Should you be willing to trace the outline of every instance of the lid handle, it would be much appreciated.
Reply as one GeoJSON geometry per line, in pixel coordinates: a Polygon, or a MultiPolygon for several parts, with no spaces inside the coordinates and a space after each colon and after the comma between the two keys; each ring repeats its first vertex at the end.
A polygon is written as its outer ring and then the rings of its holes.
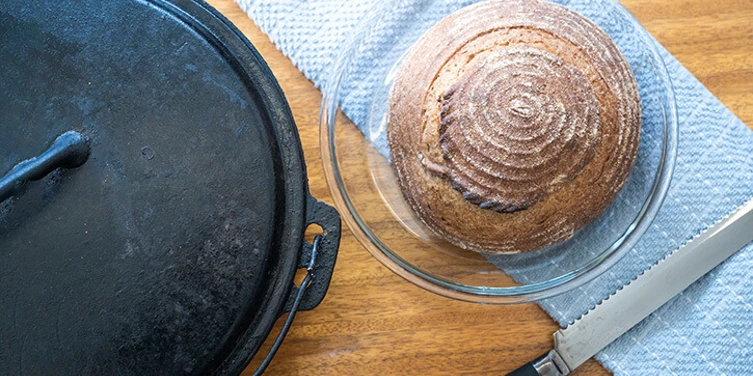
{"type": "Polygon", "coordinates": [[[88,138],[75,131],[69,131],[58,137],[47,150],[37,157],[20,162],[15,166],[4,176],[0,180],[0,203],[21,193],[24,185],[30,181],[40,180],[58,168],[74,169],[81,166],[86,162],[90,154],[90,147],[88,138]]]}

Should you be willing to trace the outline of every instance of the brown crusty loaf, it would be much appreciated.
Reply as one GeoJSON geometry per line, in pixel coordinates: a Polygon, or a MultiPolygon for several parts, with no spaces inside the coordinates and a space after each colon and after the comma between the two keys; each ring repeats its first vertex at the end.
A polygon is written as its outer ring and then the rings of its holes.
{"type": "Polygon", "coordinates": [[[398,70],[390,96],[387,132],[392,162],[405,198],[420,219],[437,234],[463,248],[486,253],[509,253],[531,251],[570,238],[574,232],[594,219],[610,204],[626,180],[638,151],[641,109],[636,81],[626,60],[608,35],[587,19],[559,5],[537,0],[491,0],[466,8],[443,19],[419,39],[398,70]]]}

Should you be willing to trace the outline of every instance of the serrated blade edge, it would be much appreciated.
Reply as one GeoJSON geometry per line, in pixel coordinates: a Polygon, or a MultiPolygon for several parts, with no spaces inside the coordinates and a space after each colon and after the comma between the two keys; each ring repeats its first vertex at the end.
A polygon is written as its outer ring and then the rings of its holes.
{"type": "Polygon", "coordinates": [[[555,349],[571,370],[582,364],[672,298],[737,251],[753,240],[753,198],[729,216],[723,219],[664,258],[621,289],[601,302],[570,325],[554,333],[555,349]]]}

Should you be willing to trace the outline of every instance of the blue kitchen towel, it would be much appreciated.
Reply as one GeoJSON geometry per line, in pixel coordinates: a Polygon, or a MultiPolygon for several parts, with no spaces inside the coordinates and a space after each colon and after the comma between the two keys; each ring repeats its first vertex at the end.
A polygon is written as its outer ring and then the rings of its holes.
{"type": "MultiPolygon", "coordinates": [[[[653,224],[633,250],[605,275],[567,294],[540,302],[541,306],[564,327],[672,251],[753,197],[753,132],[730,112],[662,47],[658,46],[668,68],[676,95],[680,127],[678,156],[673,180],[665,201],[653,224]]],[[[739,252],[601,352],[596,357],[606,368],[619,375],[653,375],[657,374],[696,375],[720,374],[735,375],[753,374],[753,276],[748,275],[753,268],[753,245],[739,252]]],[[[356,28],[359,21],[378,0],[236,0],[255,22],[307,77],[319,87],[325,87],[330,66],[356,28]]],[[[354,69],[343,84],[342,105],[344,111],[379,150],[385,151],[384,130],[366,128],[368,107],[375,88],[382,76],[371,74],[376,70],[388,69],[379,62],[393,60],[380,58],[394,51],[389,33],[406,32],[408,23],[422,22],[433,24],[444,15],[479,0],[461,0],[424,7],[422,2],[396,7],[381,16],[386,26],[378,29],[387,34],[374,36],[365,60],[353,62],[354,69]]],[[[558,1],[592,18],[609,17],[587,0],[558,1]]],[[[602,19],[596,23],[609,25],[609,19],[602,19]]]]}

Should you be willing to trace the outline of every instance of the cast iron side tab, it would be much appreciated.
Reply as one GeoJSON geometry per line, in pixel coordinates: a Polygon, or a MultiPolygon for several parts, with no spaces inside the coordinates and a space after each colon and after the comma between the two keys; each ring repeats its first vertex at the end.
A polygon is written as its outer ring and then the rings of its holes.
{"type": "Polygon", "coordinates": [[[334,269],[341,237],[341,218],[334,208],[316,199],[309,194],[308,196],[306,225],[317,224],[322,227],[323,232],[315,237],[313,244],[304,241],[299,259],[299,268],[307,268],[307,273],[300,286],[292,285],[284,311],[289,313],[281,330],[271,349],[253,375],[258,376],[264,372],[272,360],[291,327],[294,318],[297,312],[316,308],[324,298],[328,289],[334,269]]]}
{"type": "MultiPolygon", "coordinates": [[[[316,253],[317,260],[312,273],[314,277],[298,309],[304,311],[314,309],[320,304],[327,292],[334,269],[341,237],[341,218],[334,208],[309,195],[308,199],[307,218],[305,225],[317,224],[322,227],[321,242],[316,253]]],[[[308,267],[313,253],[313,245],[304,241],[299,261],[299,268],[308,267]]],[[[296,297],[298,288],[293,285],[284,311],[289,313],[296,297]]]]}
{"type": "Polygon", "coordinates": [[[16,165],[4,176],[0,180],[0,203],[11,197],[20,194],[24,185],[30,181],[40,180],[58,168],[72,169],[82,166],[87,160],[90,153],[89,140],[83,135],[72,130],[59,136],[47,150],[37,157],[23,161],[16,165]]]}

